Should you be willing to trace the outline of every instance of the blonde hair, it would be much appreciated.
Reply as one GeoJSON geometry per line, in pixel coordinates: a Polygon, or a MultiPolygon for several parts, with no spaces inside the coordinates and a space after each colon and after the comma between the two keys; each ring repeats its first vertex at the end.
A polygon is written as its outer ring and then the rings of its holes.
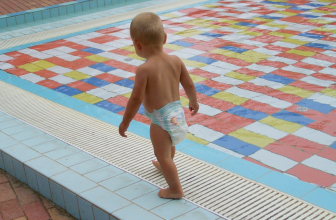
{"type": "Polygon", "coordinates": [[[140,42],[146,45],[154,45],[163,44],[164,39],[165,35],[163,27],[161,20],[159,16],[151,12],[144,12],[146,13],[141,13],[139,14],[132,20],[130,28],[130,34],[132,39],[140,42]]]}

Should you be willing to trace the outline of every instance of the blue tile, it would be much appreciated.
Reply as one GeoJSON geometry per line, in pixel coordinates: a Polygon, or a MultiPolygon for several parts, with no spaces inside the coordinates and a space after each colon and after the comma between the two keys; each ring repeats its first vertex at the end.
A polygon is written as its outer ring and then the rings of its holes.
{"type": "Polygon", "coordinates": [[[66,6],[62,6],[58,8],[59,10],[59,14],[60,16],[68,14],[67,13],[67,7],[66,6]]]}
{"type": "Polygon", "coordinates": [[[89,78],[81,80],[82,81],[87,83],[91,85],[93,85],[97,87],[103,87],[103,86],[111,84],[111,83],[104,80],[99,79],[94,77],[90,77],[92,78],[89,78]]]}
{"type": "Polygon", "coordinates": [[[24,168],[23,163],[22,163],[17,160],[13,158],[12,161],[16,176],[15,177],[22,182],[27,184],[27,181],[25,172],[24,168]]]}
{"type": "Polygon", "coordinates": [[[159,189],[159,188],[151,184],[144,181],[140,181],[131,185],[114,192],[117,194],[128,200],[132,200],[153,191],[158,191],[159,189]]]}
{"type": "Polygon", "coordinates": [[[98,54],[104,52],[105,52],[105,51],[95,48],[94,48],[89,47],[84,49],[80,50],[82,51],[94,54],[98,54]]]}
{"type": "Polygon", "coordinates": [[[56,204],[62,208],[65,208],[65,203],[64,201],[62,187],[54,182],[53,181],[49,181],[50,185],[51,192],[52,196],[52,201],[56,204]]]}
{"type": "Polygon", "coordinates": [[[179,200],[173,200],[160,206],[155,208],[151,210],[150,211],[159,216],[165,219],[172,219],[176,217],[186,213],[196,208],[197,206],[185,200],[181,200],[183,199],[179,200]]]}
{"type": "Polygon", "coordinates": [[[252,119],[253,120],[258,121],[264,118],[269,116],[269,115],[263,112],[251,110],[240,106],[236,106],[226,111],[228,112],[228,113],[240,116],[246,118],[252,119]]]}
{"type": "Polygon", "coordinates": [[[69,14],[75,13],[75,5],[68,5],[66,6],[67,14],[69,14]]]}
{"type": "Polygon", "coordinates": [[[12,175],[12,176],[16,176],[15,174],[14,165],[13,167],[12,157],[5,153],[2,153],[3,157],[3,161],[5,166],[5,171],[12,175]]]}
{"type": "Polygon", "coordinates": [[[305,11],[309,11],[310,9],[303,8],[298,6],[293,6],[295,7],[288,8],[292,10],[305,11]]]}
{"type": "Polygon", "coordinates": [[[210,32],[206,32],[201,34],[199,34],[205,36],[212,37],[216,38],[224,36],[223,34],[212,33],[210,32]]]}
{"type": "Polygon", "coordinates": [[[110,113],[99,116],[96,118],[98,119],[105,122],[115,126],[118,127],[119,127],[120,124],[122,120],[123,116],[113,113],[110,112],[110,113]]]}
{"type": "Polygon", "coordinates": [[[128,173],[123,173],[121,174],[116,176],[101,182],[99,184],[107,189],[111,191],[115,191],[122,188],[140,181],[140,179],[128,173]]]}
{"type": "Polygon", "coordinates": [[[102,63],[97,63],[95,64],[94,64],[90,66],[89,67],[99,70],[103,72],[107,72],[117,69],[113,67],[102,63]]]}
{"type": "Polygon", "coordinates": [[[221,91],[216,89],[215,89],[208,86],[202,84],[194,83],[197,92],[200,93],[204,94],[208,96],[211,96],[221,91]]]}
{"type": "Polygon", "coordinates": [[[29,161],[25,163],[28,166],[48,178],[50,177],[66,171],[68,170],[68,168],[44,156],[37,158],[29,161]]]}
{"type": "Polygon", "coordinates": [[[79,210],[81,218],[81,219],[86,220],[94,220],[93,213],[92,205],[86,201],[79,197],[77,197],[78,201],[79,210]]]}
{"type": "Polygon", "coordinates": [[[94,9],[97,8],[97,2],[94,0],[89,2],[90,4],[90,9],[94,9]]]}
{"type": "Polygon", "coordinates": [[[254,153],[259,150],[260,150],[260,147],[247,143],[228,135],[227,135],[218,139],[213,142],[212,143],[220,146],[238,153],[243,155],[248,156],[254,153]]]}
{"type": "Polygon", "coordinates": [[[190,47],[195,45],[195,44],[184,41],[178,40],[172,42],[169,44],[173,44],[184,47],[190,47]]]}
{"type": "Polygon", "coordinates": [[[10,84],[15,86],[20,87],[20,86],[28,83],[29,82],[25,80],[17,77],[10,77],[12,78],[8,78],[4,80],[3,81],[10,84]]]}
{"type": "Polygon", "coordinates": [[[54,140],[55,140],[55,138],[47,134],[43,134],[45,135],[42,135],[29,139],[22,141],[22,143],[30,147],[31,147],[54,140]]]}
{"type": "Polygon", "coordinates": [[[30,83],[25,84],[20,86],[20,88],[32,93],[36,93],[49,89],[43,86],[40,86],[40,85],[29,82],[30,83]]]}
{"type": "Polygon", "coordinates": [[[317,18],[320,16],[316,16],[307,14],[297,14],[299,15],[295,15],[297,16],[309,18],[317,18]]]}
{"type": "Polygon", "coordinates": [[[52,176],[51,179],[52,180],[57,183],[77,194],[88,190],[93,188],[97,186],[97,184],[93,182],[71,170],[68,170],[68,171],[52,176]]]}
{"type": "Polygon", "coordinates": [[[111,103],[105,100],[103,101],[102,101],[98,103],[94,104],[95,105],[102,108],[110,111],[116,113],[120,112],[124,110],[125,110],[125,108],[121,106],[111,103]]]}
{"type": "Polygon", "coordinates": [[[1,149],[0,151],[0,169],[5,170],[5,167],[3,157],[1,149]]]}
{"type": "Polygon", "coordinates": [[[40,194],[41,194],[45,197],[51,200],[52,199],[51,194],[49,183],[48,179],[42,175],[37,172],[36,171],[36,176],[38,184],[38,186],[40,194]]]}
{"type": "Polygon", "coordinates": [[[155,220],[160,220],[162,219],[157,216],[156,216],[150,212],[137,206],[133,204],[131,205],[126,207],[111,214],[120,219],[138,219],[155,220]]]}
{"type": "Polygon", "coordinates": [[[275,20],[282,19],[282,17],[271,16],[267,15],[264,15],[259,17],[266,19],[270,19],[275,20]]]}
{"type": "Polygon", "coordinates": [[[59,99],[54,100],[54,102],[55,102],[64,106],[74,109],[87,104],[87,103],[78,99],[72,97],[66,96],[67,97],[63,97],[59,99]]]}
{"type": "Polygon", "coordinates": [[[59,140],[52,140],[54,141],[47,142],[33,147],[34,150],[38,152],[43,154],[44,153],[58,149],[64,148],[69,145],[59,140]]]}
{"type": "Polygon", "coordinates": [[[62,164],[67,167],[69,167],[77,164],[82,163],[86,161],[88,161],[94,158],[94,157],[87,153],[82,151],[80,151],[80,152],[66,156],[57,160],[57,162],[62,164]]]}
{"type": "Polygon", "coordinates": [[[218,61],[219,60],[212,59],[207,57],[199,56],[196,56],[188,58],[188,60],[191,60],[204,63],[209,64],[211,64],[218,61]]]}
{"type": "Polygon", "coordinates": [[[130,124],[130,125],[128,129],[129,132],[137,133],[136,134],[145,138],[150,139],[150,135],[149,130],[150,126],[146,124],[133,120],[130,124]]]}
{"type": "Polygon", "coordinates": [[[54,91],[55,90],[48,89],[46,90],[44,90],[36,93],[36,95],[38,95],[49,100],[53,100],[61,98],[66,96],[66,94],[54,91]]]}
{"type": "Polygon", "coordinates": [[[187,147],[191,146],[192,145],[197,144],[196,142],[186,139],[185,138],[182,142],[175,146],[176,150],[180,151],[187,147]]]}
{"type": "Polygon", "coordinates": [[[265,79],[267,80],[276,82],[284,84],[288,84],[293,82],[296,81],[296,80],[281,76],[273,74],[267,73],[269,74],[266,74],[260,77],[260,78],[265,79]]]}
{"type": "Polygon", "coordinates": [[[103,167],[105,167],[109,165],[109,164],[97,158],[95,158],[90,160],[89,160],[82,163],[77,164],[73,166],[71,166],[71,169],[76,172],[82,175],[86,174],[94,170],[99,169],[103,167]]]}
{"type": "Polygon", "coordinates": [[[330,147],[334,149],[336,149],[336,142],[333,143],[333,144],[328,147],[330,147]]]}
{"type": "Polygon", "coordinates": [[[38,185],[36,177],[36,172],[32,169],[27,166],[24,166],[25,171],[28,184],[33,190],[38,191],[39,191],[38,189],[38,185]]]}
{"type": "Polygon", "coordinates": [[[220,47],[220,49],[227,50],[238,53],[241,53],[249,50],[245,49],[233,46],[227,45],[228,46],[220,47]]]}
{"type": "Polygon", "coordinates": [[[306,5],[314,7],[322,7],[325,5],[316,3],[312,2],[314,3],[308,3],[304,5],[306,5]]]}
{"type": "Polygon", "coordinates": [[[21,143],[12,138],[2,133],[0,133],[0,138],[1,142],[0,149],[1,149],[15,145],[21,143]]]}
{"type": "Polygon", "coordinates": [[[313,120],[305,117],[305,116],[295,113],[284,110],[280,110],[282,111],[276,113],[272,115],[273,117],[287,121],[288,121],[300,124],[300,125],[304,125],[304,126],[309,124],[315,121],[313,120]]]}
{"type": "Polygon", "coordinates": [[[120,169],[115,167],[111,165],[109,165],[109,166],[101,168],[98,169],[88,173],[84,175],[87,179],[88,178],[93,181],[97,183],[103,181],[121,174],[125,172],[121,170],[120,169]]]}
{"type": "Polygon", "coordinates": [[[104,0],[97,0],[97,7],[99,8],[100,7],[104,7],[105,5],[105,4],[104,0]]]}
{"type": "Polygon", "coordinates": [[[10,78],[12,78],[14,76],[10,74],[1,70],[0,71],[0,80],[4,80],[10,78]]]}
{"type": "Polygon", "coordinates": [[[3,122],[9,121],[16,120],[16,119],[6,114],[2,115],[0,115],[0,120],[1,124],[3,122]]]}
{"type": "Polygon", "coordinates": [[[327,114],[331,111],[335,109],[336,108],[331,107],[330,105],[317,102],[314,101],[310,99],[304,99],[294,104],[318,111],[322,113],[327,114]]]}
{"type": "Polygon", "coordinates": [[[105,6],[113,5],[112,4],[112,0],[105,0],[105,6]]]}
{"type": "Polygon", "coordinates": [[[93,207],[94,218],[97,220],[97,219],[102,220],[110,220],[109,218],[109,214],[94,206],[93,207]]]}
{"type": "Polygon", "coordinates": [[[219,220],[217,215],[214,214],[202,208],[197,208],[180,216],[174,219],[175,220],[191,220],[189,219],[196,220],[205,220],[203,219],[210,220],[219,220]]]}
{"type": "Polygon", "coordinates": [[[44,134],[43,132],[37,129],[32,129],[25,131],[11,135],[12,137],[13,138],[19,141],[27,140],[28,139],[39,136],[44,134]]]}
{"type": "Polygon", "coordinates": [[[129,201],[104,188],[100,186],[99,186],[92,189],[86,191],[80,194],[80,196],[94,205],[100,208],[109,213],[111,213],[122,208],[127,206],[131,204],[129,201]]]}
{"type": "Polygon", "coordinates": [[[304,46],[310,47],[323,49],[328,50],[335,48],[333,47],[335,46],[326,45],[328,44],[313,43],[307,43],[309,44],[304,44],[304,46]]]}
{"type": "Polygon", "coordinates": [[[10,121],[0,122],[0,130],[1,130],[15,126],[22,124],[24,123],[18,120],[8,120],[10,121]]]}
{"type": "Polygon", "coordinates": [[[34,21],[36,22],[42,20],[42,12],[40,11],[36,11],[38,12],[33,12],[34,21]]]}
{"type": "Polygon", "coordinates": [[[134,85],[135,82],[131,80],[126,78],[127,79],[123,79],[115,82],[113,83],[121,86],[125,86],[125,87],[133,89],[134,85]]]}
{"type": "Polygon", "coordinates": [[[16,21],[15,17],[8,17],[7,20],[7,26],[10,27],[16,26],[16,21]]]}
{"type": "Polygon", "coordinates": [[[67,212],[73,216],[78,219],[80,219],[80,216],[78,207],[77,196],[71,192],[63,188],[63,193],[64,197],[65,205],[67,212]]]}
{"type": "Polygon", "coordinates": [[[5,18],[1,18],[0,21],[0,27],[1,29],[6,28],[7,28],[7,19],[5,18]]]}
{"type": "Polygon", "coordinates": [[[235,157],[229,157],[229,158],[218,164],[216,165],[237,174],[253,180],[254,180],[266,174],[267,173],[271,172],[271,170],[251,162],[235,157]]]}
{"type": "Polygon", "coordinates": [[[221,161],[226,159],[231,156],[227,154],[213,149],[203,145],[199,144],[195,144],[182,150],[180,151],[194,157],[212,164],[217,164],[221,161]]]}
{"type": "Polygon", "coordinates": [[[19,16],[15,16],[17,25],[25,24],[26,23],[25,20],[25,16],[23,15],[17,15],[19,16]]]}
{"type": "Polygon", "coordinates": [[[46,9],[42,11],[42,15],[43,19],[47,19],[51,17],[50,12],[50,10],[48,9],[46,9]]]}
{"type": "Polygon", "coordinates": [[[309,33],[304,32],[306,33],[300,33],[299,36],[300,36],[316,39],[320,39],[325,37],[325,35],[321,35],[309,33]]]}
{"type": "Polygon", "coordinates": [[[238,22],[240,23],[235,23],[235,25],[237,25],[249,27],[255,27],[259,25],[259,24],[250,23],[246,22],[238,22]]]}
{"type": "Polygon", "coordinates": [[[90,104],[86,104],[86,105],[81,106],[74,109],[80,112],[90,116],[93,117],[97,117],[108,113],[110,112],[106,110],[96,106],[90,104]]]}
{"type": "Polygon", "coordinates": [[[82,4],[76,4],[74,5],[75,7],[75,12],[79,12],[83,11],[83,9],[82,4]]]}
{"type": "Polygon", "coordinates": [[[72,96],[82,93],[83,92],[79,90],[65,85],[62,85],[62,86],[55,88],[52,90],[63,93],[67,95],[72,96]]]}
{"type": "Polygon", "coordinates": [[[144,208],[145,209],[150,210],[161,205],[166,203],[172,200],[168,199],[163,199],[158,196],[158,192],[156,191],[154,191],[147,194],[137,198],[131,201],[134,203],[144,208]]]}
{"type": "Polygon", "coordinates": [[[316,185],[315,185],[308,183],[302,181],[293,177],[274,171],[270,171],[272,172],[268,173],[261,177],[256,180],[261,183],[291,195],[295,197],[299,198],[305,195],[312,190],[316,188],[316,185]]]}
{"type": "Polygon", "coordinates": [[[4,152],[9,155],[21,162],[24,163],[27,161],[43,156],[41,154],[22,144],[19,144],[17,145],[6,148],[3,149],[4,152]]]}
{"type": "Polygon", "coordinates": [[[315,205],[319,206],[332,212],[336,213],[336,205],[335,207],[336,201],[336,193],[325,189],[317,188],[310,192],[301,198],[302,199],[315,205]]]}
{"type": "Polygon", "coordinates": [[[58,8],[50,8],[52,9],[48,9],[50,10],[50,14],[51,18],[54,18],[59,16],[59,12],[58,8]]]}
{"type": "Polygon", "coordinates": [[[66,156],[80,152],[80,150],[76,148],[69,145],[66,146],[46,153],[44,155],[54,160],[56,160],[66,156]]]}

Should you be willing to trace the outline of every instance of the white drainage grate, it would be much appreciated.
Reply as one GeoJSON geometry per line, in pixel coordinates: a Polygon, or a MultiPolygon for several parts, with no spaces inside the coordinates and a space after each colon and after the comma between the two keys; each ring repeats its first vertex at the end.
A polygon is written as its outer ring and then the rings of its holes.
{"type": "MultiPolygon", "coordinates": [[[[126,139],[119,136],[117,128],[113,126],[63,106],[0,81],[0,110],[29,124],[57,138],[128,172],[159,187],[168,187],[163,177],[152,165],[151,161],[154,157],[151,141],[130,133],[126,139]]],[[[248,220],[253,219],[290,219],[294,220],[305,219],[322,219],[327,220],[336,219],[335,214],[296,198],[220,168],[176,151],[175,162],[177,166],[182,185],[185,193],[185,199],[210,211],[226,219],[248,220]]]]}

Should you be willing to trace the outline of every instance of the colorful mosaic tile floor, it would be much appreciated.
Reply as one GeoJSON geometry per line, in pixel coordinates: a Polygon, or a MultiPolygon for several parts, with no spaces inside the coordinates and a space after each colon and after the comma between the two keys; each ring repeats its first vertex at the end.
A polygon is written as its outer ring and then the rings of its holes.
{"type": "MultiPolygon", "coordinates": [[[[179,56],[185,63],[195,84],[200,105],[200,112],[193,118],[185,107],[189,130],[187,138],[207,146],[296,177],[302,180],[335,190],[336,186],[336,31],[336,3],[330,0],[309,1],[305,0],[274,0],[272,1],[220,1],[160,15],[169,38],[164,47],[166,53],[179,56]]],[[[129,24],[118,26],[63,39],[0,55],[0,69],[34,83],[41,85],[118,114],[123,114],[133,87],[136,67],[145,62],[135,54],[129,34],[129,24]]],[[[149,124],[150,120],[143,116],[142,106],[134,120],[149,124]]],[[[188,101],[182,87],[180,93],[183,105],[187,107],[188,101]]]]}

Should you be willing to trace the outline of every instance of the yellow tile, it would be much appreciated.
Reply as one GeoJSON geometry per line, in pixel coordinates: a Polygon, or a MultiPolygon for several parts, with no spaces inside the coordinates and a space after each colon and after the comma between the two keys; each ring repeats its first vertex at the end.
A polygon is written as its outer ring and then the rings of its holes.
{"type": "Polygon", "coordinates": [[[272,27],[276,27],[282,29],[289,27],[287,26],[289,25],[284,25],[273,23],[269,22],[271,23],[262,24],[264,25],[272,27]]]}
{"type": "MultiPolygon", "coordinates": [[[[326,5],[328,6],[324,6],[324,7],[334,9],[336,9],[336,6],[326,5]]],[[[333,2],[335,0],[330,0],[330,2],[333,2]]]]}
{"type": "Polygon", "coordinates": [[[236,58],[240,59],[246,62],[253,63],[255,63],[259,61],[264,60],[264,58],[255,57],[242,54],[239,54],[236,58]]]}
{"type": "Polygon", "coordinates": [[[271,32],[267,34],[270,35],[282,37],[290,37],[294,35],[291,34],[278,32],[274,31],[276,32],[271,32]]]}
{"type": "Polygon", "coordinates": [[[281,41],[285,42],[299,45],[303,45],[308,43],[310,42],[302,41],[290,38],[286,38],[282,40],[281,41]]]}
{"type": "Polygon", "coordinates": [[[121,49],[133,52],[135,53],[135,47],[133,45],[130,45],[120,48],[121,49]]]}
{"type": "Polygon", "coordinates": [[[166,14],[160,15],[162,16],[172,18],[180,17],[177,15],[168,13],[166,14]]]}
{"type": "Polygon", "coordinates": [[[209,142],[203,139],[199,138],[195,136],[190,133],[187,133],[186,138],[193,141],[203,145],[207,145],[209,142]]]}
{"type": "Polygon", "coordinates": [[[128,57],[140,60],[144,61],[145,59],[139,56],[135,53],[134,54],[130,54],[126,55],[128,57]]]}
{"type": "Polygon", "coordinates": [[[269,55],[257,52],[250,50],[248,51],[246,51],[240,54],[242,54],[248,56],[254,57],[258,58],[265,59],[271,56],[269,55]]]}
{"type": "Polygon", "coordinates": [[[82,101],[86,102],[90,104],[94,104],[99,102],[103,100],[103,99],[86,93],[80,93],[82,94],[74,95],[73,97],[82,101]]]}
{"type": "Polygon", "coordinates": [[[130,98],[132,93],[132,92],[128,93],[121,95],[127,98],[130,98]]]}
{"type": "Polygon", "coordinates": [[[261,120],[258,121],[260,122],[269,125],[279,130],[284,131],[288,133],[292,133],[296,131],[302,127],[304,127],[303,126],[296,123],[291,122],[280,119],[275,118],[271,116],[269,116],[261,120]]]}
{"type": "Polygon", "coordinates": [[[226,76],[237,79],[241,80],[246,81],[246,82],[255,78],[257,77],[250,76],[245,74],[238,73],[233,71],[231,72],[230,72],[224,75],[226,76]]]}
{"type": "Polygon", "coordinates": [[[103,62],[108,60],[110,59],[97,55],[90,55],[92,56],[88,56],[84,58],[97,62],[103,62]]]}
{"type": "Polygon", "coordinates": [[[231,20],[227,19],[223,18],[225,19],[219,19],[218,22],[227,23],[232,24],[239,23],[239,21],[231,20]]]}
{"type": "Polygon", "coordinates": [[[317,31],[321,31],[333,33],[336,33],[336,30],[334,29],[327,28],[321,27],[319,27],[313,30],[317,31]]]}
{"type": "MultiPolygon", "coordinates": [[[[333,3],[335,1],[333,0],[317,0],[320,2],[328,2],[333,3]]],[[[335,7],[336,9],[336,6],[332,6],[335,7]]],[[[326,7],[328,6],[323,6],[326,7]]]]}
{"type": "Polygon", "coordinates": [[[310,22],[321,24],[327,24],[332,22],[330,21],[328,21],[320,19],[311,19],[307,21],[310,22]]]}
{"type": "Polygon", "coordinates": [[[183,23],[186,24],[195,25],[197,26],[203,24],[210,23],[211,21],[212,20],[200,19],[195,19],[193,20],[188,21],[183,23]]]}
{"type": "Polygon", "coordinates": [[[284,86],[278,89],[279,90],[286,93],[296,95],[301,97],[306,98],[310,96],[315,93],[313,91],[305,90],[297,87],[289,86],[284,86]]]}
{"type": "Polygon", "coordinates": [[[272,2],[286,2],[288,0],[272,0],[272,2]]]}
{"type": "Polygon", "coordinates": [[[263,148],[270,144],[271,143],[275,142],[275,140],[266,136],[262,135],[261,135],[241,128],[237,130],[228,134],[229,135],[248,143],[252,144],[259,147],[263,148]]]}
{"type": "Polygon", "coordinates": [[[237,96],[230,93],[224,92],[219,92],[219,93],[212,95],[212,97],[226,101],[230,102],[236,105],[240,105],[246,101],[248,100],[248,99],[237,96]]]}
{"type": "Polygon", "coordinates": [[[228,57],[237,58],[239,58],[237,57],[241,54],[239,53],[234,52],[227,50],[225,50],[217,48],[218,49],[215,49],[211,51],[210,52],[223,55],[228,57]]]}
{"type": "Polygon", "coordinates": [[[180,35],[183,36],[188,37],[196,35],[203,33],[205,32],[203,31],[201,31],[192,29],[188,29],[180,32],[173,33],[176,35],[180,35]]]}
{"type": "Polygon", "coordinates": [[[242,30],[246,30],[252,28],[250,27],[238,25],[230,25],[226,27],[228,27],[242,30]]]}
{"type": "Polygon", "coordinates": [[[189,104],[189,99],[182,96],[180,96],[180,99],[183,107],[190,105],[189,104]]]}
{"type": "Polygon", "coordinates": [[[290,8],[291,6],[277,5],[273,4],[275,5],[272,5],[272,7],[281,8],[290,8]]]}
{"type": "Polygon", "coordinates": [[[193,82],[196,83],[207,80],[207,78],[201,77],[196,75],[190,74],[189,74],[193,82]]]}
{"type": "Polygon", "coordinates": [[[209,28],[215,29],[222,28],[222,26],[211,24],[206,24],[202,25],[199,26],[209,28]]]}
{"type": "Polygon", "coordinates": [[[201,6],[204,6],[202,7],[214,8],[219,7],[217,5],[207,4],[201,6]]]}
{"type": "Polygon", "coordinates": [[[255,32],[249,31],[242,31],[238,33],[241,34],[253,36],[259,36],[264,34],[262,33],[255,32]]]}
{"type": "Polygon", "coordinates": [[[321,92],[325,94],[326,95],[333,97],[336,97],[336,90],[330,89],[331,88],[327,88],[321,91],[321,92]]]}
{"type": "Polygon", "coordinates": [[[168,49],[175,50],[180,50],[185,48],[174,44],[171,44],[167,43],[169,44],[164,44],[163,47],[168,49]]]}
{"type": "Polygon", "coordinates": [[[324,14],[328,14],[333,13],[329,11],[325,11],[316,9],[314,10],[310,10],[310,12],[312,12],[324,14]]]}
{"type": "Polygon", "coordinates": [[[316,53],[309,51],[305,51],[293,49],[292,49],[288,51],[286,51],[286,53],[290,53],[299,55],[309,57],[315,55],[316,53]]]}
{"type": "Polygon", "coordinates": [[[56,65],[47,61],[43,60],[38,60],[40,61],[36,61],[32,63],[32,64],[40,67],[44,69],[46,69],[50,68],[54,66],[56,66],[56,65]]]}
{"type": "Polygon", "coordinates": [[[185,59],[181,58],[181,59],[186,66],[197,67],[199,68],[202,67],[209,65],[207,64],[195,61],[185,59]]]}
{"type": "Polygon", "coordinates": [[[280,11],[276,12],[276,13],[289,16],[294,16],[298,14],[296,13],[286,11],[280,11]]]}
{"type": "Polygon", "coordinates": [[[64,74],[62,75],[67,76],[77,80],[81,80],[84,79],[89,78],[92,76],[76,71],[72,71],[64,74]]]}
{"type": "Polygon", "coordinates": [[[26,63],[28,64],[25,64],[17,67],[24,69],[29,72],[36,72],[40,70],[42,70],[44,69],[40,67],[32,64],[30,63],[26,63]]]}
{"type": "Polygon", "coordinates": [[[258,17],[251,19],[253,20],[265,22],[271,22],[274,20],[272,19],[268,19],[258,17]]]}

